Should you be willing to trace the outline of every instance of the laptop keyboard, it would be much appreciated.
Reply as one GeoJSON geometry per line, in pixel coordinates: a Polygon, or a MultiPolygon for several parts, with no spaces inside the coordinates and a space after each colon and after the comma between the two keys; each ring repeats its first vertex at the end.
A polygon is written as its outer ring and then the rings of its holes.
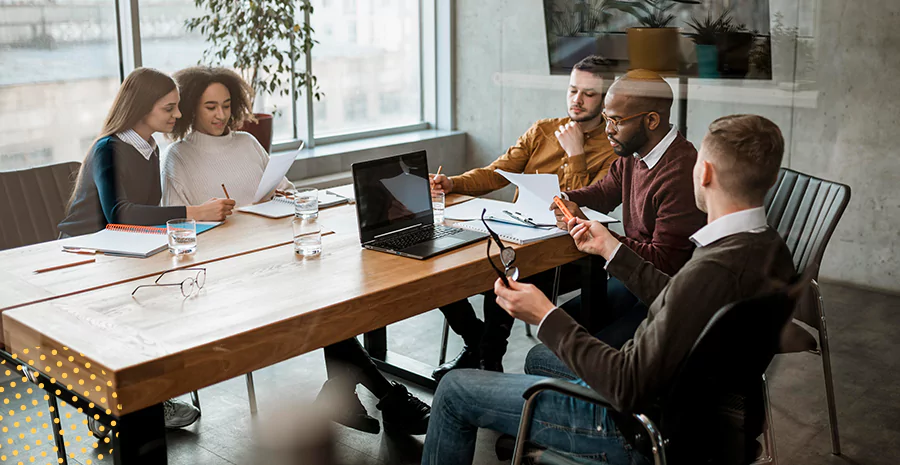
{"type": "Polygon", "coordinates": [[[429,225],[408,232],[408,233],[397,235],[370,243],[373,246],[386,249],[396,250],[400,250],[428,241],[457,234],[462,231],[461,229],[439,225],[429,225]]]}

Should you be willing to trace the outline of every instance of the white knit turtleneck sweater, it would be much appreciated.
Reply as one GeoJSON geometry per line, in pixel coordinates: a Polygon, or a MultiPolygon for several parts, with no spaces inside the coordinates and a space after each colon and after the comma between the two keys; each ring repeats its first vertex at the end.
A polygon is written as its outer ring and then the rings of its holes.
{"type": "MultiPolygon", "coordinates": [[[[212,136],[194,131],[188,134],[184,139],[169,146],[165,152],[161,179],[162,185],[162,205],[199,205],[214,197],[221,198],[225,196],[221,186],[225,185],[231,198],[236,201],[237,206],[252,204],[256,200],[254,196],[268,161],[268,154],[250,133],[242,132],[231,132],[222,136],[212,136]]],[[[287,189],[294,187],[286,178],[279,184],[278,189],[287,189]]]]}

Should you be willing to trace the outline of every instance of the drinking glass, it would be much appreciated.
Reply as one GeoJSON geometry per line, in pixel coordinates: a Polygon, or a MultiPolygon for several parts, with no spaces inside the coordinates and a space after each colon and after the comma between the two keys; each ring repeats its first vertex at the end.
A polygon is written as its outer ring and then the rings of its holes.
{"type": "Polygon", "coordinates": [[[445,194],[442,192],[431,191],[431,197],[434,220],[434,224],[441,224],[444,222],[445,200],[445,194]]]}
{"type": "Polygon", "coordinates": [[[177,256],[192,254],[196,251],[197,245],[196,221],[192,219],[174,219],[167,221],[166,225],[167,229],[168,247],[170,253],[177,256]]]}
{"type": "Polygon", "coordinates": [[[318,217],[318,190],[314,188],[304,188],[302,189],[298,189],[293,192],[295,209],[295,216],[305,219],[313,219],[318,217]]]}
{"type": "Polygon", "coordinates": [[[314,257],[320,255],[322,251],[322,230],[320,225],[313,219],[306,219],[297,216],[292,220],[293,239],[294,249],[295,253],[303,257],[314,257]]]}

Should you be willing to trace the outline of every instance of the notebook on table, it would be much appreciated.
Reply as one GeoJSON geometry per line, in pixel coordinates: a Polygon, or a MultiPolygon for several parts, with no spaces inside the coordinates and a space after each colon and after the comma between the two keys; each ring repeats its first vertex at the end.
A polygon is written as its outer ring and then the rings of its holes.
{"type": "MultiPolygon", "coordinates": [[[[255,214],[271,218],[284,218],[294,215],[294,200],[283,197],[276,197],[272,200],[254,205],[249,205],[237,208],[237,211],[255,214]]],[[[322,209],[350,202],[347,198],[321,189],[318,194],[319,208],[322,209]]]]}
{"type": "Polygon", "coordinates": [[[166,229],[149,226],[139,226],[115,224],[109,224],[105,229],[93,234],[73,238],[63,245],[63,249],[89,249],[109,255],[146,258],[168,248],[166,229]]]}
{"type": "MultiPolygon", "coordinates": [[[[558,228],[537,228],[525,226],[521,226],[498,221],[488,220],[489,225],[503,240],[521,245],[555,237],[566,235],[567,232],[558,228]]],[[[453,224],[455,227],[488,234],[481,220],[472,220],[453,224]]]]}

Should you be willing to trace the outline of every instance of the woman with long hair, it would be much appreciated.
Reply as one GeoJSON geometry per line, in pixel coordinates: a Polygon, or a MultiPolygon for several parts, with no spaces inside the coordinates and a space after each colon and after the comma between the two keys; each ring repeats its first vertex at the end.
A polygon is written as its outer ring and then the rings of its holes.
{"type": "MultiPolygon", "coordinates": [[[[240,206],[254,203],[256,190],[269,159],[267,152],[251,134],[236,130],[252,117],[252,88],[236,73],[226,68],[198,66],[177,71],[173,76],[178,84],[181,94],[180,111],[183,116],[176,123],[170,136],[177,141],[167,148],[163,163],[163,205],[189,205],[222,192],[221,184],[225,184],[231,197],[240,206]]],[[[282,190],[294,188],[286,178],[275,189],[282,190]]]]}
{"type": "MultiPolygon", "coordinates": [[[[223,181],[238,204],[250,204],[268,160],[266,152],[251,134],[235,131],[251,114],[250,103],[251,89],[235,72],[224,68],[193,67],[176,72],[174,76],[181,91],[180,111],[184,116],[174,125],[173,136],[179,140],[168,149],[165,161],[163,203],[171,205],[187,204],[206,197],[219,190],[223,181]]],[[[355,393],[356,384],[362,384],[380,400],[375,407],[381,410],[385,426],[409,434],[425,434],[430,416],[430,407],[411,394],[405,386],[387,381],[355,337],[324,347],[328,381],[319,393],[318,401],[331,411],[333,421],[364,432],[376,433],[380,431],[380,422],[369,414],[355,393]]],[[[285,179],[279,188],[292,187],[285,179]]]]}
{"type": "Polygon", "coordinates": [[[139,225],[160,225],[171,219],[182,218],[209,221],[221,221],[233,212],[234,200],[213,198],[194,206],[160,207],[161,193],[159,150],[152,135],[157,132],[170,133],[181,114],[178,107],[179,93],[174,80],[165,74],[151,68],[138,68],[129,74],[119,89],[99,136],[93,144],[81,167],[65,218],[59,225],[63,237],[81,235],[99,231],[111,223],[139,225]]]}

